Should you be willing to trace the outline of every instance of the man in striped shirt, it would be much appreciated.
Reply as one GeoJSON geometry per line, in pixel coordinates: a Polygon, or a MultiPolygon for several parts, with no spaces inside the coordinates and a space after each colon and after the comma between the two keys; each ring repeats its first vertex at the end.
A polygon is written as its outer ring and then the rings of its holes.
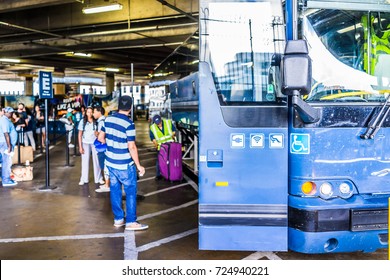
{"type": "Polygon", "coordinates": [[[141,177],[145,172],[145,168],[140,165],[137,148],[135,142],[136,133],[134,124],[128,117],[132,107],[132,100],[130,96],[123,96],[119,98],[118,107],[118,112],[106,118],[105,123],[98,138],[99,141],[107,144],[106,156],[105,163],[109,172],[110,182],[110,191],[111,204],[114,217],[114,227],[120,227],[126,224],[126,230],[143,230],[148,228],[148,226],[137,222],[136,209],[137,177],[137,168],[141,177]],[[126,218],[122,205],[122,184],[126,195],[126,218]]]}

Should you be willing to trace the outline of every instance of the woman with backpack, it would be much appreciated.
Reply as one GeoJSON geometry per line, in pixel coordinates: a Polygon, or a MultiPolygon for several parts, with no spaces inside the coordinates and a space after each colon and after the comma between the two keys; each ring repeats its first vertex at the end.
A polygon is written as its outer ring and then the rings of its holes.
{"type": "Polygon", "coordinates": [[[104,181],[102,177],[101,169],[99,163],[97,152],[94,145],[94,142],[97,136],[97,125],[96,121],[93,117],[93,107],[88,107],[85,114],[83,118],[80,122],[78,126],[78,137],[79,149],[81,156],[81,176],[79,184],[81,186],[89,182],[89,172],[90,156],[92,153],[92,159],[94,174],[94,178],[95,184],[104,184],[104,181]]]}

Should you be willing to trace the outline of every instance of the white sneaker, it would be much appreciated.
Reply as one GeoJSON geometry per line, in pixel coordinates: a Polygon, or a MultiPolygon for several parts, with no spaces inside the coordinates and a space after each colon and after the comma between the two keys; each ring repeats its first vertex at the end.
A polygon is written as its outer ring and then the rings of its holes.
{"type": "Polygon", "coordinates": [[[100,193],[106,192],[110,192],[110,188],[105,186],[106,185],[102,185],[97,189],[95,189],[95,192],[100,193]]]}
{"type": "Polygon", "coordinates": [[[117,227],[121,227],[125,225],[125,223],[124,219],[120,219],[122,220],[114,220],[114,226],[117,227]]]}
{"type": "Polygon", "coordinates": [[[80,181],[79,184],[81,186],[83,186],[85,183],[86,182],[80,181]]]}
{"type": "Polygon", "coordinates": [[[125,230],[134,231],[143,230],[148,229],[149,226],[145,224],[141,224],[137,222],[132,222],[134,223],[127,223],[125,229],[125,230]]]}
{"type": "Polygon", "coordinates": [[[74,148],[74,144],[71,143],[67,146],[70,148],[74,148]]]}

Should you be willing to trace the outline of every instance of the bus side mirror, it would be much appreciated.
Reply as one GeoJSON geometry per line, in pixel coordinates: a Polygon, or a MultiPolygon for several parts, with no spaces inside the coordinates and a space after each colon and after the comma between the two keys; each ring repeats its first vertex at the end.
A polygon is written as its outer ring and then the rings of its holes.
{"type": "Polygon", "coordinates": [[[320,120],[320,111],[316,108],[311,107],[308,103],[304,102],[300,97],[302,95],[309,94],[311,90],[312,70],[310,57],[308,55],[308,50],[306,41],[302,40],[294,40],[292,41],[288,41],[286,47],[284,56],[282,60],[281,66],[282,86],[281,90],[283,94],[292,96],[291,99],[291,103],[301,119],[305,123],[314,123],[320,120]]]}
{"type": "Polygon", "coordinates": [[[302,40],[292,40],[287,42],[284,55],[281,64],[282,86],[281,90],[283,94],[288,95],[302,95],[309,94],[311,90],[311,85],[312,73],[311,62],[310,58],[308,54],[308,49],[306,41],[302,40]]]}

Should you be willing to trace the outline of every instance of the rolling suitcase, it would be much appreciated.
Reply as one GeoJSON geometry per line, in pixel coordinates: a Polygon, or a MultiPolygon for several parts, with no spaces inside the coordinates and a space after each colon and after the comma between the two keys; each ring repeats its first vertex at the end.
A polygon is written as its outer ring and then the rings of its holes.
{"type": "Polygon", "coordinates": [[[158,156],[160,171],[161,175],[166,179],[172,181],[179,181],[183,179],[182,170],[182,151],[181,144],[176,142],[168,142],[170,143],[165,143],[161,145],[160,150],[158,156]]]}

